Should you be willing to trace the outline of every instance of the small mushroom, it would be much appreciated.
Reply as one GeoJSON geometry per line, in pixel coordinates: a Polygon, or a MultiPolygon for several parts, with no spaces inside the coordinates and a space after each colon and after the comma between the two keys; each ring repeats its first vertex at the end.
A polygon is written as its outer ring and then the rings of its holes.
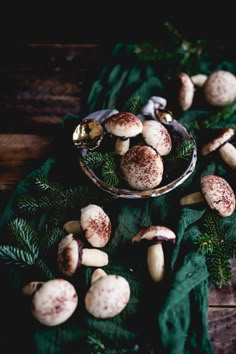
{"type": "Polygon", "coordinates": [[[172,143],[170,135],[168,131],[164,125],[158,121],[154,120],[147,120],[143,122],[143,129],[142,134],[143,138],[147,145],[151,146],[152,147],[162,156],[169,154],[172,148],[172,143]]]}
{"type": "Polygon", "coordinates": [[[143,228],[135,235],[132,238],[132,243],[139,242],[146,242],[147,247],[147,262],[149,273],[154,282],[158,282],[162,280],[164,276],[165,272],[165,265],[164,254],[163,250],[162,243],[168,241],[175,242],[176,236],[174,232],[168,228],[164,226],[155,225],[151,225],[151,226],[143,228]]]}
{"type": "Polygon", "coordinates": [[[83,244],[80,239],[75,238],[73,234],[69,234],[62,239],[59,244],[58,249],[57,256],[57,260],[59,271],[63,274],[67,276],[72,276],[81,265],[99,267],[106,266],[108,263],[108,257],[107,253],[97,249],[83,248],[83,244]]]}
{"type": "Polygon", "coordinates": [[[74,312],[77,307],[78,303],[78,297],[76,291],[74,287],[71,283],[66,280],[62,279],[55,279],[44,282],[32,282],[26,285],[23,289],[23,294],[27,295],[31,295],[31,308],[32,314],[36,320],[43,324],[47,326],[55,326],[60,324],[66,321],[74,312]]]}
{"type": "Polygon", "coordinates": [[[110,220],[108,216],[100,206],[93,204],[91,204],[81,209],[80,225],[84,232],[86,238],[90,244],[94,247],[104,247],[110,239],[111,233],[111,224],[110,220]]]}
{"type": "Polygon", "coordinates": [[[152,147],[145,145],[136,145],[131,147],[121,159],[120,167],[124,178],[127,182],[130,187],[137,190],[148,190],[154,188],[160,184],[162,180],[163,174],[163,162],[160,154],[155,151],[152,147]]]}
{"type": "Polygon", "coordinates": [[[207,143],[202,145],[201,149],[201,153],[204,157],[205,156],[217,150],[218,150],[220,155],[222,159],[230,168],[235,169],[236,169],[236,149],[229,141],[233,138],[235,133],[233,129],[229,128],[218,128],[220,129],[210,130],[213,132],[213,136],[211,136],[211,139],[207,143]]]}
{"type": "Polygon", "coordinates": [[[109,117],[104,123],[107,132],[115,136],[116,136],[115,153],[120,155],[124,155],[129,148],[130,144],[130,138],[134,137],[141,133],[143,128],[142,121],[138,117],[131,113],[127,112],[119,112],[109,117]]]}
{"type": "Polygon", "coordinates": [[[80,221],[78,220],[69,220],[71,221],[67,221],[63,226],[63,229],[68,233],[66,234],[70,234],[71,233],[75,235],[79,235],[81,231],[80,221]]]}
{"type": "Polygon", "coordinates": [[[85,307],[88,312],[93,316],[97,318],[104,319],[111,318],[117,315],[122,312],[128,303],[130,298],[130,287],[128,281],[123,277],[119,275],[108,275],[104,272],[103,274],[100,273],[98,278],[93,279],[92,283],[90,287],[85,296],[85,307]]]}
{"type": "Polygon", "coordinates": [[[188,110],[191,106],[193,101],[194,94],[195,88],[194,90],[194,85],[191,79],[188,74],[184,73],[180,73],[179,72],[178,77],[180,81],[180,85],[179,92],[178,101],[181,108],[184,111],[188,110]]]}
{"type": "Polygon", "coordinates": [[[217,70],[209,75],[203,86],[204,97],[209,104],[213,106],[220,107],[225,106],[234,102],[236,98],[236,78],[234,74],[228,71],[224,70],[217,70]]]}
{"type": "Polygon", "coordinates": [[[207,75],[200,73],[192,76],[191,75],[191,79],[192,81],[195,86],[200,88],[201,86],[202,88],[204,84],[208,77],[207,75]]]}
{"type": "Polygon", "coordinates": [[[183,206],[194,204],[206,201],[210,208],[211,209],[216,211],[220,216],[225,217],[230,216],[234,212],[235,208],[235,196],[234,192],[228,182],[223,178],[216,175],[207,175],[201,178],[201,191],[188,194],[180,199],[180,205],[183,206]]]}

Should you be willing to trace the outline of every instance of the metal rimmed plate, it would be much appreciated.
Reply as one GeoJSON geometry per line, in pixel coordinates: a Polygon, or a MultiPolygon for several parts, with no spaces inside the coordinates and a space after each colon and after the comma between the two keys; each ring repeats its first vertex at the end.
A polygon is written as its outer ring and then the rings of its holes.
{"type": "MultiPolygon", "coordinates": [[[[161,184],[156,188],[149,190],[140,191],[138,190],[132,190],[125,187],[118,188],[109,186],[96,175],[95,171],[88,167],[82,162],[81,157],[87,154],[90,151],[86,149],[79,149],[79,162],[83,171],[89,178],[93,182],[101,189],[109,193],[115,197],[132,199],[149,198],[160,196],[171,191],[180,185],[191,175],[195,168],[197,160],[197,149],[195,141],[191,135],[184,126],[174,119],[166,123],[166,125],[173,140],[173,147],[176,142],[191,141],[193,146],[193,149],[191,155],[188,160],[181,164],[181,168],[178,166],[173,166],[174,164],[170,164],[170,168],[166,171],[161,184]]],[[[91,119],[96,120],[101,124],[110,116],[119,111],[115,110],[102,110],[100,111],[94,112],[90,115],[85,117],[86,120],[91,119]]],[[[142,121],[146,119],[141,113],[138,116],[142,121]]]]}

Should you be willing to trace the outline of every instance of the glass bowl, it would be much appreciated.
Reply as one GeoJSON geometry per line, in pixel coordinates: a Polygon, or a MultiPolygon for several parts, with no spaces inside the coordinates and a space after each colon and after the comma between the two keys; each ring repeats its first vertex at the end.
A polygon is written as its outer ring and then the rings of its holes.
{"type": "MultiPolygon", "coordinates": [[[[96,144],[86,148],[86,142],[84,145],[84,141],[87,141],[88,135],[86,135],[86,140],[83,134],[83,144],[78,144],[78,132],[84,131],[87,134],[85,127],[81,130],[81,123],[90,122],[100,123],[102,127],[105,120],[110,116],[118,112],[117,110],[109,110],[107,109],[94,112],[84,118],[80,124],[75,128],[72,139],[79,152],[79,162],[83,171],[93,183],[97,185],[102,190],[109,193],[115,197],[122,198],[134,199],[158,197],[171,191],[180,185],[191,175],[195,168],[197,160],[197,148],[196,143],[192,136],[184,126],[174,119],[170,120],[169,119],[165,122],[161,121],[167,129],[172,139],[172,151],[179,144],[185,141],[190,141],[192,148],[190,154],[187,158],[174,161],[169,161],[167,156],[163,157],[164,165],[164,170],[162,182],[155,189],[145,190],[137,190],[129,189],[130,187],[124,181],[124,184],[117,187],[114,187],[107,184],[97,175],[95,170],[86,166],[82,160],[83,157],[92,150],[95,151],[100,151],[103,141],[102,137],[106,134],[105,129],[101,139],[96,138],[96,144]]],[[[136,115],[143,121],[148,118],[140,114],[136,115]]],[[[135,144],[135,138],[131,138],[131,144],[135,144]]],[[[106,152],[112,152],[107,148],[106,152]]]]}

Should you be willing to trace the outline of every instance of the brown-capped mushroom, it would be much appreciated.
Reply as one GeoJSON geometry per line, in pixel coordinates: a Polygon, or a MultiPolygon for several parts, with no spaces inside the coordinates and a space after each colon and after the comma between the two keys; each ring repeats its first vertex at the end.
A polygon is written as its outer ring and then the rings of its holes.
{"type": "Polygon", "coordinates": [[[81,233],[81,229],[80,222],[79,220],[72,220],[65,222],[63,226],[64,232],[65,230],[67,234],[71,234],[71,233],[75,235],[79,235],[81,233]]]}
{"type": "Polygon", "coordinates": [[[203,90],[205,99],[210,105],[218,107],[222,107],[230,104],[235,101],[236,97],[236,78],[234,74],[228,71],[224,70],[217,70],[209,75],[203,86],[203,90]]]}
{"type": "Polygon", "coordinates": [[[219,215],[223,217],[230,216],[235,210],[235,196],[234,192],[228,182],[223,178],[219,176],[215,175],[207,175],[201,178],[201,191],[188,194],[180,199],[180,205],[183,206],[194,204],[206,201],[210,208],[211,209],[216,211],[219,215]]]}
{"type": "Polygon", "coordinates": [[[172,141],[169,133],[167,129],[163,124],[158,121],[154,120],[147,120],[143,122],[143,129],[142,134],[143,138],[147,145],[151,146],[152,147],[162,156],[169,154],[172,148],[172,141]]]}
{"type": "Polygon", "coordinates": [[[177,75],[177,76],[180,82],[180,85],[178,95],[178,101],[179,105],[183,111],[184,111],[188,110],[191,106],[193,102],[194,95],[195,89],[194,90],[194,85],[190,77],[187,73],[182,72],[177,75]]]}
{"type": "Polygon", "coordinates": [[[89,289],[86,294],[85,299],[85,307],[88,312],[94,317],[104,319],[111,318],[117,315],[124,310],[129,301],[131,292],[129,284],[127,280],[123,277],[119,275],[112,275],[114,274],[107,275],[105,272],[101,273],[99,271],[99,277],[95,276],[89,289]]]}
{"type": "Polygon", "coordinates": [[[147,262],[149,273],[154,282],[158,282],[162,280],[165,274],[165,265],[164,254],[162,244],[164,242],[175,242],[176,236],[174,232],[168,228],[164,226],[156,225],[151,225],[151,226],[143,228],[135,235],[132,238],[132,243],[139,242],[145,242],[147,246],[147,262]]]}
{"type": "Polygon", "coordinates": [[[236,149],[229,141],[234,137],[235,133],[233,129],[229,128],[219,128],[214,130],[210,130],[213,134],[210,135],[211,139],[206,143],[202,145],[201,149],[201,153],[204,157],[205,156],[217,150],[218,150],[219,153],[222,159],[227,165],[233,169],[236,169],[236,149]]]}
{"type": "Polygon", "coordinates": [[[129,148],[130,144],[130,138],[134,137],[141,133],[143,128],[142,121],[138,117],[131,113],[127,112],[118,112],[107,119],[104,123],[105,128],[107,132],[115,136],[116,138],[115,149],[115,153],[120,155],[124,155],[129,148]]]}
{"type": "Polygon", "coordinates": [[[23,294],[27,295],[31,295],[31,308],[32,314],[34,318],[44,325],[49,326],[55,326],[60,324],[66,321],[74,312],[77,307],[78,303],[78,297],[76,291],[74,287],[71,283],[66,280],[62,279],[55,279],[44,282],[32,282],[26,285],[23,289],[23,294]]]}
{"type": "Polygon", "coordinates": [[[163,176],[163,162],[160,154],[155,151],[152,147],[145,145],[136,145],[131,147],[121,159],[120,167],[124,178],[127,182],[131,188],[138,190],[148,190],[154,188],[160,184],[162,180],[163,176]]]}
{"type": "Polygon", "coordinates": [[[93,247],[104,247],[110,239],[111,233],[111,224],[110,220],[108,216],[100,206],[93,204],[89,204],[89,205],[81,209],[80,223],[81,227],[84,231],[85,237],[88,241],[93,247]]]}
{"type": "Polygon", "coordinates": [[[107,253],[95,248],[83,248],[83,244],[81,240],[75,238],[73,234],[69,234],[62,239],[59,244],[58,249],[57,256],[57,260],[59,271],[63,274],[67,276],[72,276],[81,265],[97,267],[107,266],[108,262],[108,257],[107,253]]]}

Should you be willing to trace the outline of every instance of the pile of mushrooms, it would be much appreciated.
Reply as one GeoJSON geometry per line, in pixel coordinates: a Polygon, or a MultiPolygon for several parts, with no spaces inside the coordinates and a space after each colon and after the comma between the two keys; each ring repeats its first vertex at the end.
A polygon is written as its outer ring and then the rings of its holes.
{"type": "MultiPolygon", "coordinates": [[[[104,125],[106,132],[116,137],[115,152],[121,156],[120,164],[121,176],[133,190],[148,190],[157,187],[161,182],[163,178],[163,174],[164,166],[162,156],[169,154],[172,148],[172,142],[171,137],[166,127],[161,122],[156,119],[148,119],[142,122],[137,116],[128,112],[119,112],[112,115],[105,121],[104,125]],[[131,137],[135,137],[140,136],[139,142],[132,145],[130,143],[131,137]]],[[[152,101],[151,114],[147,106],[144,111],[151,117],[155,112],[156,107],[165,107],[166,103],[166,100],[157,96],[159,103],[152,101]]]]}

